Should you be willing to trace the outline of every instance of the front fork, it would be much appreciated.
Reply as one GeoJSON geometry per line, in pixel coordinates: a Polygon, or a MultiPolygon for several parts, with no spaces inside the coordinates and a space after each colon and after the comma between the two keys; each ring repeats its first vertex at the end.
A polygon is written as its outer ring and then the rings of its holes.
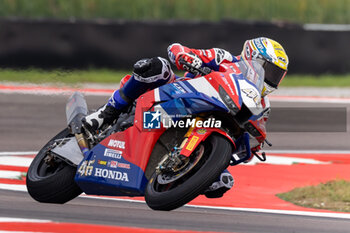
{"type": "MultiPolygon", "coordinates": [[[[192,125],[188,130],[184,136],[184,140],[182,142],[179,148],[176,149],[179,149],[181,151],[188,141],[189,137],[191,137],[192,133],[195,128],[196,127],[192,127],[192,125]]],[[[198,117],[196,118],[195,119],[195,123],[194,125],[196,125],[196,123],[200,120],[202,120],[202,118],[198,117]]]]}
{"type": "Polygon", "coordinates": [[[76,136],[75,137],[79,146],[79,147],[85,157],[88,154],[89,150],[89,148],[88,143],[83,134],[84,133],[78,133],[74,135],[76,136]]]}
{"type": "MultiPolygon", "coordinates": [[[[166,170],[170,170],[174,172],[181,170],[182,168],[186,166],[189,161],[189,157],[188,157],[181,155],[181,152],[183,148],[186,144],[193,131],[196,128],[191,126],[186,133],[182,142],[179,147],[176,146],[172,148],[172,149],[161,161],[156,169],[156,170],[158,174],[162,171],[166,170]]],[[[195,120],[195,124],[198,120],[202,119],[198,117],[195,120]]]]}
{"type": "Polygon", "coordinates": [[[236,147],[235,143],[232,139],[225,131],[219,128],[210,128],[196,127],[197,121],[204,119],[200,117],[196,117],[194,126],[189,128],[185,135],[183,140],[179,147],[174,147],[161,161],[156,169],[158,174],[162,171],[171,170],[172,172],[176,172],[180,170],[187,165],[190,159],[190,156],[195,150],[201,142],[205,140],[213,133],[217,133],[222,135],[226,137],[232,144],[234,149],[236,147]]]}
{"type": "MultiPolygon", "coordinates": [[[[179,149],[181,149],[179,154],[183,157],[188,158],[202,141],[205,141],[211,134],[215,133],[223,135],[227,139],[231,142],[234,149],[230,165],[235,165],[249,160],[252,156],[251,151],[249,140],[250,136],[247,132],[244,133],[239,137],[233,141],[232,137],[228,135],[225,131],[219,128],[203,128],[191,127],[186,134],[184,139],[179,149]]],[[[262,157],[265,158],[265,156],[263,153],[262,157]]],[[[196,121],[201,119],[199,117],[196,121]]]]}
{"type": "Polygon", "coordinates": [[[228,139],[232,144],[234,149],[235,148],[236,148],[235,142],[233,140],[225,131],[219,128],[215,128],[191,127],[186,134],[184,139],[181,145],[181,150],[180,154],[186,157],[189,157],[192,153],[202,141],[206,140],[212,133],[217,133],[222,135],[228,139]]]}

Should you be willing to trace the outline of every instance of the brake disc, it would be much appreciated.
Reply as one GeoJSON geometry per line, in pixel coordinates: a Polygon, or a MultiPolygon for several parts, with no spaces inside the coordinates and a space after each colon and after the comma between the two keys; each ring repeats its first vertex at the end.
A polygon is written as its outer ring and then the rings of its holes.
{"type": "Polygon", "coordinates": [[[195,167],[198,163],[202,157],[204,153],[204,145],[199,145],[196,149],[196,150],[190,157],[190,159],[185,166],[183,166],[180,168],[173,168],[173,171],[162,171],[157,177],[157,182],[160,184],[168,184],[173,182],[179,179],[185,175],[195,167]]]}

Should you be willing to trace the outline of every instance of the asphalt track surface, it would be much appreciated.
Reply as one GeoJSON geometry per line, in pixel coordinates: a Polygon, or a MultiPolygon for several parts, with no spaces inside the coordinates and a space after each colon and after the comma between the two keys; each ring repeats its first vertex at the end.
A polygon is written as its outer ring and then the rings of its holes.
{"type": "MultiPolygon", "coordinates": [[[[41,204],[32,200],[27,193],[1,190],[0,195],[0,216],[8,217],[46,219],[62,222],[89,223],[106,225],[129,226],[147,228],[207,231],[239,232],[348,232],[350,228],[350,221],[345,219],[326,218],[303,216],[260,213],[187,207],[183,207],[171,212],[160,212],[150,210],[145,204],[95,199],[78,198],[64,205],[41,204]]],[[[68,96],[46,96],[14,94],[0,94],[0,151],[37,151],[53,136],[65,126],[65,106],[68,96]]],[[[349,150],[350,137],[348,132],[317,133],[297,132],[278,132],[269,134],[269,139],[274,145],[272,149],[277,150],[349,150]]],[[[272,107],[320,107],[324,108],[336,106],[341,107],[347,107],[348,113],[350,104],[272,102],[272,107]]],[[[86,96],[89,108],[96,108],[107,100],[107,96],[86,96]]]]}
{"type": "MultiPolygon", "coordinates": [[[[56,95],[52,96],[46,95],[12,94],[0,94],[0,107],[1,111],[0,118],[0,130],[7,133],[0,135],[0,147],[1,151],[37,151],[52,137],[60,131],[66,126],[65,111],[65,104],[69,97],[66,95],[56,95]]],[[[344,128],[344,132],[291,132],[295,126],[291,124],[285,123],[289,128],[287,130],[274,132],[268,134],[268,139],[273,143],[273,147],[267,149],[280,150],[349,150],[350,134],[350,103],[313,103],[275,102],[271,101],[272,111],[271,116],[273,117],[274,109],[289,108],[291,113],[294,108],[315,108],[324,110],[324,113],[319,116],[327,119],[329,108],[343,108],[347,109],[346,119],[348,124],[344,128]]],[[[89,109],[95,109],[105,103],[108,98],[107,96],[86,96],[89,109]]],[[[308,128],[308,124],[314,120],[314,118],[306,119],[307,117],[316,117],[313,115],[300,114],[297,118],[299,128],[308,128]]],[[[275,129],[283,120],[275,118],[268,122],[268,126],[275,129]]],[[[330,124],[337,124],[336,120],[329,119],[330,124]]]]}

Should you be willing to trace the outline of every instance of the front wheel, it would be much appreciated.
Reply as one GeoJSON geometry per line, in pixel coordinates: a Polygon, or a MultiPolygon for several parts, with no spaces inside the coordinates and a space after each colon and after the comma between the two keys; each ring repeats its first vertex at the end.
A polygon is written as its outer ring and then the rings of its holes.
{"type": "MultiPolygon", "coordinates": [[[[230,142],[222,136],[220,135],[213,134],[204,142],[199,145],[191,155],[189,159],[193,161],[194,167],[179,179],[178,180],[179,173],[165,174],[158,174],[154,172],[146,188],[145,195],[145,200],[149,207],[155,210],[172,210],[182,206],[195,198],[199,195],[214,182],[221,173],[229,164],[232,152],[232,147],[230,142]],[[200,161],[196,161],[198,157],[200,161]]],[[[185,167],[181,169],[187,169],[185,167]]]]}
{"type": "Polygon", "coordinates": [[[48,203],[64,203],[76,197],[82,193],[81,189],[77,185],[74,180],[76,171],[76,167],[74,167],[61,160],[50,153],[50,148],[61,139],[71,136],[68,129],[65,129],[49,141],[39,152],[33,160],[28,170],[26,180],[27,189],[31,197],[39,202],[48,203]]]}

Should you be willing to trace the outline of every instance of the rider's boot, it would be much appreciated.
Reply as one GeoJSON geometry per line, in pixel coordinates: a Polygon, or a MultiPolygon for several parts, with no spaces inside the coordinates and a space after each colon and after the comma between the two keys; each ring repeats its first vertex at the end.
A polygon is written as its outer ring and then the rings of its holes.
{"type": "Polygon", "coordinates": [[[121,112],[120,110],[114,107],[107,104],[106,104],[95,112],[89,115],[87,115],[83,120],[82,119],[84,128],[90,132],[92,134],[94,134],[97,130],[102,128],[103,126],[111,124],[112,122],[118,118],[121,112]]]}
{"type": "Polygon", "coordinates": [[[225,192],[226,192],[232,188],[234,184],[234,179],[230,173],[229,174],[228,170],[224,170],[217,181],[214,182],[208,189],[204,191],[204,195],[208,198],[218,198],[223,196],[225,192]]]}

